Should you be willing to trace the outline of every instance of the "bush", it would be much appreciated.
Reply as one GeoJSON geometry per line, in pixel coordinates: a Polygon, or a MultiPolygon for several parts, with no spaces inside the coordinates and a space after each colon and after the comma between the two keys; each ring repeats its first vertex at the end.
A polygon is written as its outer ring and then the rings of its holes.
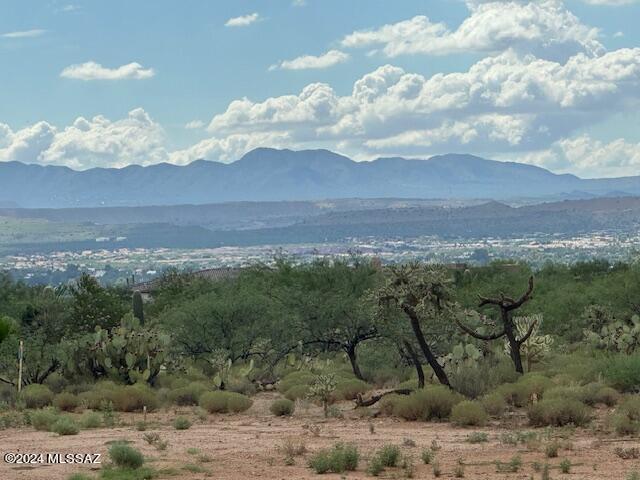
{"type": "Polygon", "coordinates": [[[226,413],[231,412],[235,413],[244,411],[251,407],[252,403],[252,400],[241,394],[223,391],[205,392],[200,398],[199,405],[210,413],[226,413]]]}
{"type": "Polygon", "coordinates": [[[393,413],[407,420],[421,420],[444,419],[448,418],[454,405],[461,401],[462,397],[443,386],[436,386],[417,391],[407,396],[400,396],[395,399],[393,413]]]}
{"type": "Polygon", "coordinates": [[[358,394],[363,394],[370,389],[369,385],[365,382],[361,380],[357,379],[348,379],[346,380],[339,380],[337,384],[335,389],[334,396],[335,400],[352,400],[356,398],[358,394]]]}
{"type": "Polygon", "coordinates": [[[81,425],[85,428],[90,429],[95,428],[99,428],[102,423],[102,419],[101,415],[96,412],[88,411],[83,414],[80,421],[81,425]]]}
{"type": "Polygon", "coordinates": [[[531,406],[528,412],[530,423],[535,426],[562,426],[572,424],[578,426],[582,426],[586,424],[590,421],[590,417],[587,406],[577,400],[571,399],[553,398],[543,400],[531,406]]]}
{"type": "Polygon", "coordinates": [[[21,397],[27,408],[42,408],[51,404],[53,400],[54,394],[47,386],[39,384],[32,384],[22,388],[21,397]]]}
{"type": "Polygon", "coordinates": [[[292,401],[299,399],[303,399],[309,395],[310,385],[294,385],[284,392],[284,396],[288,399],[292,401]]]}
{"type": "Polygon", "coordinates": [[[67,392],[63,392],[55,396],[53,400],[53,405],[60,410],[69,412],[75,410],[80,403],[79,399],[76,395],[67,392]]]}
{"type": "Polygon", "coordinates": [[[256,385],[244,377],[239,379],[231,379],[227,384],[227,389],[228,391],[242,394],[246,396],[254,395],[257,391],[256,385]]]}
{"type": "Polygon", "coordinates": [[[278,383],[277,388],[278,391],[283,394],[288,391],[291,387],[304,385],[308,387],[313,381],[315,377],[311,372],[305,371],[297,371],[299,372],[294,372],[287,375],[278,383]]]}
{"type": "Polygon", "coordinates": [[[615,406],[621,396],[618,391],[610,387],[597,382],[593,382],[583,387],[583,402],[589,405],[594,405],[603,404],[610,407],[615,406]]]}
{"type": "Polygon", "coordinates": [[[486,395],[480,400],[485,409],[488,414],[492,416],[497,417],[501,416],[504,412],[507,406],[506,401],[500,393],[495,392],[486,395]]]}
{"type": "Polygon", "coordinates": [[[609,356],[602,360],[601,373],[610,385],[620,391],[627,392],[637,392],[640,388],[640,354],[628,355],[624,354],[609,356]]]}
{"type": "Polygon", "coordinates": [[[190,420],[185,417],[183,417],[179,416],[174,419],[173,424],[174,428],[177,430],[186,430],[190,428],[192,424],[190,420]]]}
{"type": "Polygon", "coordinates": [[[52,431],[60,435],[74,435],[79,432],[79,428],[77,424],[71,417],[67,416],[61,416],[55,421],[51,427],[51,431],[52,431]]]}
{"type": "Polygon", "coordinates": [[[501,385],[496,388],[496,392],[502,395],[506,402],[517,407],[523,407],[529,404],[535,396],[539,399],[543,398],[545,390],[552,387],[553,383],[550,378],[537,374],[526,374],[519,379],[516,383],[509,383],[501,385]]]}
{"type": "Polygon", "coordinates": [[[393,445],[386,445],[381,448],[375,455],[380,459],[382,466],[387,467],[395,467],[398,463],[400,456],[400,447],[393,445]]]}
{"type": "Polygon", "coordinates": [[[42,431],[50,431],[53,424],[58,418],[58,417],[54,411],[47,409],[44,409],[32,412],[31,412],[29,417],[31,425],[37,430],[42,431]]]}
{"type": "Polygon", "coordinates": [[[285,399],[277,399],[271,404],[270,409],[271,413],[277,416],[288,416],[292,415],[295,409],[295,404],[291,400],[285,399]]]}
{"type": "Polygon", "coordinates": [[[118,387],[113,390],[110,399],[115,410],[123,412],[127,412],[142,411],[145,405],[148,411],[154,411],[158,406],[158,401],[155,394],[151,388],[142,384],[136,384],[122,387],[118,387]]]}
{"type": "Polygon", "coordinates": [[[338,443],[331,449],[320,450],[310,458],[309,465],[317,474],[321,474],[329,472],[334,473],[341,473],[347,471],[353,471],[357,468],[359,460],[359,454],[356,447],[352,445],[346,445],[338,443]]]}
{"type": "Polygon", "coordinates": [[[197,382],[193,382],[185,386],[173,389],[168,392],[167,397],[171,403],[182,406],[197,405],[201,395],[209,389],[206,386],[197,382]]]}
{"type": "Polygon", "coordinates": [[[110,448],[108,452],[113,463],[120,468],[137,469],[143,465],[144,461],[143,455],[137,450],[124,443],[114,443],[110,448]]]}
{"type": "Polygon", "coordinates": [[[626,397],[620,404],[611,419],[611,427],[620,435],[632,435],[638,433],[640,430],[640,398],[634,395],[630,397],[626,397]]]}
{"type": "Polygon", "coordinates": [[[453,423],[460,426],[481,426],[486,424],[488,415],[481,403],[476,401],[463,401],[452,407],[450,418],[453,423]]]}

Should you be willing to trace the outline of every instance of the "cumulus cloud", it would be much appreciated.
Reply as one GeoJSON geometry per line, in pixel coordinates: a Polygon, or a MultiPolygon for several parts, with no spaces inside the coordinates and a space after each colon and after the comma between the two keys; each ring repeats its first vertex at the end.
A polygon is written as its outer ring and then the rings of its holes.
{"type": "Polygon", "coordinates": [[[291,70],[320,69],[328,68],[338,64],[346,62],[350,57],[347,53],[337,50],[331,50],[319,56],[307,55],[301,56],[291,60],[285,60],[270,66],[268,70],[274,70],[278,69],[291,70]]]}
{"type": "Polygon", "coordinates": [[[260,15],[255,12],[254,13],[248,14],[243,16],[233,17],[228,20],[225,24],[226,27],[243,27],[248,26],[260,20],[260,15]]]}
{"type": "Polygon", "coordinates": [[[139,63],[134,62],[114,68],[110,68],[104,67],[98,63],[91,61],[82,64],[78,64],[67,67],[61,72],[60,76],[64,78],[76,79],[85,81],[98,80],[119,80],[132,79],[136,80],[147,79],[152,77],[156,74],[152,68],[145,69],[139,63]]]}
{"type": "Polygon", "coordinates": [[[633,4],[640,3],[640,0],[583,0],[585,3],[593,5],[612,6],[618,6],[629,5],[633,4]]]}
{"type": "Polygon", "coordinates": [[[357,80],[350,95],[339,96],[328,83],[311,83],[298,94],[269,98],[259,103],[245,98],[231,102],[225,112],[214,116],[208,127],[220,149],[225,146],[218,141],[232,136],[257,134],[271,135],[281,141],[287,140],[298,145],[315,145],[325,142],[346,153],[363,156],[382,154],[417,154],[465,146],[471,151],[521,151],[543,148],[584,126],[600,121],[607,115],[635,107],[640,103],[640,48],[619,50],[596,57],[579,54],[562,63],[519,54],[513,51],[486,58],[471,66],[468,71],[434,75],[429,78],[389,65],[383,66],[357,80]]]}
{"type": "Polygon", "coordinates": [[[0,124],[0,160],[7,161],[13,160],[28,163],[55,164],[68,166],[77,169],[84,169],[94,167],[118,167],[130,164],[150,164],[168,160],[168,155],[164,147],[165,139],[164,131],[142,108],[131,110],[125,119],[111,121],[103,116],[97,116],[90,119],[79,117],[71,125],[60,130],[46,122],[40,122],[14,133],[7,125],[0,124]]]}
{"type": "Polygon", "coordinates": [[[552,59],[565,59],[579,52],[584,52],[591,55],[603,53],[604,49],[598,39],[599,31],[585,25],[558,0],[542,0],[538,2],[505,1],[496,0],[467,2],[471,14],[453,32],[446,24],[433,22],[426,16],[417,16],[407,20],[373,29],[356,31],[344,37],[341,43],[344,48],[377,48],[388,57],[417,54],[436,55],[445,55],[457,53],[494,53],[510,48],[552,59]]]}
{"type": "Polygon", "coordinates": [[[41,29],[30,29],[32,30],[19,31],[9,32],[1,34],[0,37],[5,38],[17,39],[18,38],[31,38],[41,36],[45,34],[47,30],[41,29]]]}
{"type": "Polygon", "coordinates": [[[572,173],[586,177],[609,177],[637,175],[640,168],[640,143],[629,142],[621,138],[609,142],[605,142],[594,139],[587,135],[580,136],[559,140],[548,149],[530,153],[520,156],[518,160],[551,169],[558,172],[572,173]]]}

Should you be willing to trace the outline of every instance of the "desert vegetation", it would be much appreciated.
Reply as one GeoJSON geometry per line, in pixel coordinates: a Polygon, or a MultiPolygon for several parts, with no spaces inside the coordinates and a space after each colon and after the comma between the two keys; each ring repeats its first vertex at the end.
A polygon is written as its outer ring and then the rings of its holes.
{"type": "Polygon", "coordinates": [[[103,465],[98,470],[66,467],[59,478],[137,479],[159,477],[199,478],[213,475],[215,450],[200,451],[211,441],[194,442],[178,456],[173,438],[207,438],[207,431],[225,436],[217,421],[240,433],[253,424],[253,439],[267,438],[264,451],[252,464],[268,478],[283,478],[287,468],[296,469],[293,478],[329,474],[380,476],[474,478],[473,474],[554,478],[579,472],[582,478],[599,478],[596,465],[574,446],[602,453],[608,462],[617,462],[614,478],[638,478],[632,462],[639,457],[632,441],[640,432],[640,265],[594,261],[570,266],[551,264],[535,271],[525,264],[499,263],[463,270],[421,263],[386,266],[357,257],[296,264],[284,258],[246,269],[236,278],[213,282],[174,272],[167,273],[150,301],[124,288],[102,286],[87,275],[67,287],[34,287],[0,276],[0,428],[21,435],[78,438],[96,431],[110,440],[103,465]],[[170,466],[159,467],[169,453],[174,456],[170,466]]]}

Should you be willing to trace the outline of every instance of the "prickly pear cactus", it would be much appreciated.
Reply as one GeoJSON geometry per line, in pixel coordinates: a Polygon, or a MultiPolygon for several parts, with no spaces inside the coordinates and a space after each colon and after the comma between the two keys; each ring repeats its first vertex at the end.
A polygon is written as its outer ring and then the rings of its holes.
{"type": "Polygon", "coordinates": [[[110,332],[99,327],[84,340],[85,345],[80,345],[80,348],[86,348],[89,356],[89,362],[94,373],[103,372],[106,376],[118,379],[127,383],[145,382],[153,383],[160,370],[169,360],[170,336],[153,329],[142,327],[138,319],[129,314],[122,318],[121,325],[110,332]]]}
{"type": "MultiPolygon", "coordinates": [[[[549,352],[553,344],[553,337],[549,335],[540,335],[539,333],[543,320],[543,314],[535,314],[527,316],[514,317],[513,321],[516,328],[516,339],[524,338],[533,322],[534,325],[532,332],[528,339],[521,345],[520,352],[527,365],[527,370],[530,371],[532,365],[541,361],[544,356],[549,352]]],[[[511,351],[509,342],[505,340],[505,354],[510,355],[511,351]]]]}
{"type": "Polygon", "coordinates": [[[630,354],[636,351],[640,346],[640,317],[633,315],[629,321],[623,321],[616,319],[612,314],[605,314],[607,310],[601,309],[592,309],[584,313],[585,317],[592,320],[589,325],[589,328],[584,330],[585,339],[596,348],[606,350],[613,352],[630,354]]]}

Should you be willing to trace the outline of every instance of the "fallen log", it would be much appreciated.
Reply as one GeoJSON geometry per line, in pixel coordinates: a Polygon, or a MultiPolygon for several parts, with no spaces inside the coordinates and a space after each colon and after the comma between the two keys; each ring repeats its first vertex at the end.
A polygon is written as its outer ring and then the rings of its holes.
{"type": "Polygon", "coordinates": [[[361,394],[358,394],[355,400],[356,406],[353,408],[356,409],[362,407],[368,407],[373,405],[379,401],[385,396],[392,394],[405,395],[409,395],[415,391],[412,389],[396,389],[372,396],[370,399],[364,400],[361,394]]]}

